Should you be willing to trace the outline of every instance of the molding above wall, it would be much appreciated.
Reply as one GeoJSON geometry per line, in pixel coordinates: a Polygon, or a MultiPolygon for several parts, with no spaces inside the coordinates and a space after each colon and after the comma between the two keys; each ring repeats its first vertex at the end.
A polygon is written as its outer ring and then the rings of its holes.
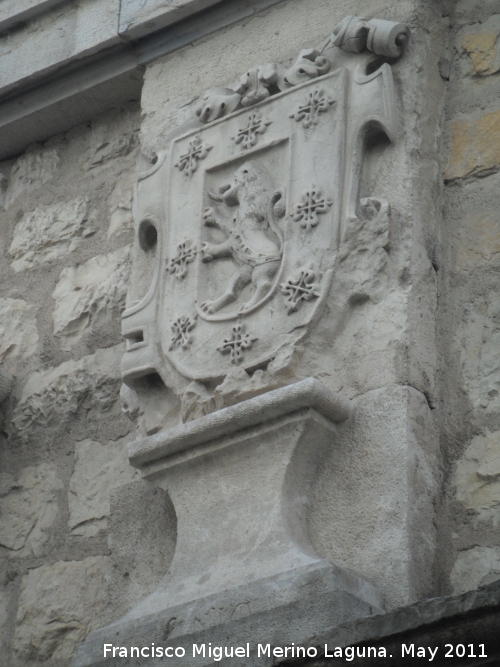
{"type": "Polygon", "coordinates": [[[172,52],[280,2],[284,0],[182,0],[173,8],[154,0],[148,4],[148,11],[141,10],[139,0],[113,0],[114,5],[107,0],[84,0],[76,4],[63,0],[9,0],[0,10],[0,47],[5,75],[0,75],[0,160],[16,156],[32,143],[45,140],[57,133],[66,131],[77,124],[90,120],[107,109],[140,98],[144,66],[152,60],[172,52]],[[9,60],[16,69],[14,77],[8,64],[9,60]]]}
{"type": "Polygon", "coordinates": [[[0,34],[4,32],[33,19],[58,5],[69,0],[3,0],[0,3],[0,34]]]}

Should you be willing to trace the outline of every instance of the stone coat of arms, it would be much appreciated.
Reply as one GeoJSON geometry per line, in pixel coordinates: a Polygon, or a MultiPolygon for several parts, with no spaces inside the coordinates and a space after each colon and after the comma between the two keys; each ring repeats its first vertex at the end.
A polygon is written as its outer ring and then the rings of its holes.
{"type": "Polygon", "coordinates": [[[373,133],[383,133],[392,141],[396,135],[396,108],[391,63],[400,54],[408,34],[407,27],[390,22],[347,17],[319,49],[304,49],[293,66],[267,64],[248,71],[234,87],[208,90],[198,109],[198,127],[174,139],[169,148],[138,181],[135,210],[138,237],[136,264],[146,263],[150,274],[148,290],[123,314],[123,332],[129,346],[123,361],[123,380],[129,384],[147,374],[158,373],[169,387],[189,380],[210,381],[223,378],[236,364],[250,372],[266,366],[283,344],[302,339],[320,315],[335,274],[339,246],[348,220],[369,215],[387,215],[389,208],[386,201],[371,197],[360,200],[360,184],[365,146],[373,133]]]}

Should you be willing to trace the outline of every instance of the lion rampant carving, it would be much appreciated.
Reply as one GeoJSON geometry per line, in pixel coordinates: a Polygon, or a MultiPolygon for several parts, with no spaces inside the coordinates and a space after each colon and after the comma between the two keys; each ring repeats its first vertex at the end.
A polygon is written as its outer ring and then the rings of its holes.
{"type": "Polygon", "coordinates": [[[231,257],[237,266],[237,270],[229,280],[224,293],[214,300],[206,301],[199,306],[204,313],[213,314],[236,300],[243,289],[252,282],[255,287],[255,291],[251,299],[240,308],[239,312],[247,311],[260,302],[270,290],[275,276],[281,263],[283,239],[283,234],[276,221],[285,214],[283,191],[272,191],[269,187],[272,179],[264,170],[251,162],[247,162],[236,171],[230,180],[219,187],[219,194],[208,193],[211,199],[224,205],[231,216],[227,216],[214,207],[206,208],[204,214],[204,224],[208,227],[218,227],[227,237],[220,245],[204,241],[201,249],[202,261],[206,263],[220,258],[231,257]]]}

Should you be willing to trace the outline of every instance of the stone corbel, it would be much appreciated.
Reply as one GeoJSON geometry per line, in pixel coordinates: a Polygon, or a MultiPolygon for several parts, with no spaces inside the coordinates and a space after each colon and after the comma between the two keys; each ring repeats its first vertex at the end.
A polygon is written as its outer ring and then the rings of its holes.
{"type": "Polygon", "coordinates": [[[307,532],[306,508],[309,491],[320,460],[328,448],[334,446],[337,424],[346,420],[351,412],[350,400],[330,390],[315,378],[309,378],[199,418],[174,428],[130,443],[129,460],[134,467],[140,469],[144,478],[167,491],[174,505],[177,518],[177,544],[171,568],[158,592],[144,604],[146,608],[161,609],[166,605],[183,604],[195,597],[207,596],[234,587],[236,583],[248,583],[296,568],[319,566],[324,562],[315,554],[307,532]]]}
{"type": "MultiPolygon", "coordinates": [[[[156,590],[116,623],[91,634],[77,652],[73,667],[104,667],[109,663],[101,657],[108,636],[119,636],[121,645],[148,645],[160,636],[171,645],[191,647],[208,635],[214,644],[230,630],[231,642],[237,645],[250,636],[262,642],[275,641],[305,643],[319,628],[330,627],[355,618],[383,611],[383,598],[373,584],[358,575],[317,556],[309,538],[306,508],[310,489],[325,451],[336,444],[337,425],[350,417],[351,402],[312,377],[130,444],[129,460],[142,471],[143,478],[163,490],[175,507],[177,531],[175,553],[169,568],[156,590]],[[290,617],[301,621],[290,623],[290,617]]],[[[213,664],[212,660],[195,662],[196,665],[213,664]]],[[[122,664],[132,666],[132,661],[124,660],[122,664]]]]}
{"type": "Polygon", "coordinates": [[[348,419],[352,408],[350,400],[330,390],[313,377],[301,381],[244,401],[168,430],[135,441],[129,445],[129,462],[141,471],[143,478],[168,491],[175,507],[177,518],[177,546],[167,585],[171,597],[177,598],[177,587],[182,590],[185,581],[203,571],[207,573],[207,591],[198,590],[198,594],[208,594],[220,588],[220,577],[231,587],[238,578],[233,575],[239,567],[242,546],[245,542],[246,563],[241,575],[254,569],[253,578],[317,561],[307,533],[304,511],[317,464],[326,450],[335,442],[336,425],[348,419]],[[228,567],[224,576],[217,545],[222,541],[226,544],[225,562],[228,567]],[[231,522],[225,523],[217,508],[231,508],[231,522]],[[273,546],[270,552],[263,534],[268,534],[273,546]],[[247,524],[249,506],[252,510],[252,522],[247,524]],[[210,503],[204,496],[209,488],[210,503]],[[195,547],[202,544],[204,549],[200,551],[195,547]],[[258,486],[259,494],[253,492],[258,486]]]}

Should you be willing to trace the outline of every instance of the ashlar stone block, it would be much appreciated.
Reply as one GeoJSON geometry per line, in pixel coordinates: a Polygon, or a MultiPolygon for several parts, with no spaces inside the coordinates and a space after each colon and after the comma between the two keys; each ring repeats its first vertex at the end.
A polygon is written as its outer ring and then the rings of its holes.
{"type": "Polygon", "coordinates": [[[62,490],[64,486],[56,471],[52,466],[46,463],[42,463],[37,466],[30,466],[21,470],[18,476],[14,476],[4,472],[0,477],[1,486],[0,497],[0,510],[2,518],[2,529],[0,537],[0,546],[4,547],[9,555],[39,557],[43,555],[45,545],[50,536],[50,531],[57,519],[62,490]]]}
{"type": "Polygon", "coordinates": [[[493,15],[478,26],[474,26],[476,29],[472,32],[467,32],[461,36],[461,46],[467,53],[471,60],[473,75],[480,77],[484,77],[497,73],[500,69],[500,20],[498,16],[493,15]]]}
{"type": "Polygon", "coordinates": [[[132,213],[133,191],[135,179],[134,172],[126,174],[117,181],[108,201],[110,217],[109,225],[107,234],[108,238],[121,233],[133,230],[133,217],[132,213]]]}
{"type": "Polygon", "coordinates": [[[456,498],[468,509],[477,511],[476,521],[492,521],[493,526],[498,526],[500,522],[500,430],[492,433],[487,431],[485,435],[475,436],[457,463],[452,482],[456,488],[456,498]]]}
{"type": "Polygon", "coordinates": [[[110,161],[130,154],[138,145],[138,131],[139,127],[137,115],[126,108],[117,119],[115,113],[108,113],[103,115],[93,124],[88,147],[82,157],[82,167],[85,171],[99,168],[110,161]]]}
{"type": "Polygon", "coordinates": [[[107,585],[106,580],[109,564],[108,556],[95,556],[79,561],[59,562],[29,570],[22,580],[13,646],[13,664],[17,667],[22,667],[34,660],[40,663],[46,662],[69,661],[77,644],[104,619],[107,585]]]}
{"type": "Polygon", "coordinates": [[[5,200],[5,205],[7,209],[22,195],[25,196],[41,187],[53,179],[57,170],[60,160],[59,153],[56,148],[45,148],[35,147],[29,150],[15,161],[11,169],[9,184],[5,200]]]}
{"type": "Polygon", "coordinates": [[[23,361],[35,353],[38,347],[39,337],[36,316],[36,307],[21,299],[0,298],[0,361],[4,368],[14,368],[17,361],[23,361]]]}
{"type": "Polygon", "coordinates": [[[477,546],[470,549],[460,552],[453,567],[450,577],[454,594],[460,594],[500,579],[500,547],[481,547],[477,546]]]}
{"type": "Polygon", "coordinates": [[[46,432],[51,429],[61,427],[80,411],[96,410],[101,414],[110,410],[119,397],[119,362],[123,349],[122,344],[108,349],[99,350],[93,355],[86,356],[77,361],[71,360],[49,369],[33,373],[24,387],[13,414],[10,428],[12,437],[24,440],[30,438],[37,429],[46,432]]]}
{"type": "Polygon", "coordinates": [[[500,111],[492,111],[481,116],[454,120],[450,123],[451,145],[450,154],[445,172],[445,179],[449,181],[474,176],[485,176],[498,170],[500,163],[500,111]]]}
{"type": "Polygon", "coordinates": [[[498,355],[498,347],[500,343],[500,299],[497,293],[493,292],[485,297],[480,295],[467,305],[455,339],[456,346],[459,350],[464,380],[464,386],[468,393],[473,406],[490,414],[498,412],[500,408],[500,361],[498,355]]]}
{"type": "Polygon", "coordinates": [[[88,439],[76,444],[75,449],[75,462],[73,474],[70,480],[68,498],[70,516],[68,523],[72,535],[87,537],[93,537],[106,528],[109,515],[110,495],[114,487],[124,483],[130,481],[136,472],[129,464],[127,453],[127,439],[120,439],[103,445],[88,439]]]}
{"type": "Polygon", "coordinates": [[[54,328],[54,335],[62,338],[62,346],[66,348],[80,339],[86,329],[106,318],[112,309],[119,309],[125,302],[129,272],[129,246],[125,246],[107,254],[95,257],[76,267],[63,268],[52,296],[55,302],[53,314],[54,328]]]}
{"type": "Polygon", "coordinates": [[[458,240],[458,268],[469,272],[479,268],[484,268],[500,263],[500,240],[498,232],[498,216],[494,210],[479,211],[475,209],[470,211],[463,219],[458,240]]]}
{"type": "Polygon", "coordinates": [[[9,253],[13,259],[11,265],[14,271],[18,272],[56,260],[65,255],[74,251],[80,244],[83,239],[95,233],[95,228],[88,210],[88,204],[86,199],[82,197],[77,197],[70,201],[46,206],[42,206],[27,214],[23,218],[15,227],[13,240],[9,249],[9,253]]]}

